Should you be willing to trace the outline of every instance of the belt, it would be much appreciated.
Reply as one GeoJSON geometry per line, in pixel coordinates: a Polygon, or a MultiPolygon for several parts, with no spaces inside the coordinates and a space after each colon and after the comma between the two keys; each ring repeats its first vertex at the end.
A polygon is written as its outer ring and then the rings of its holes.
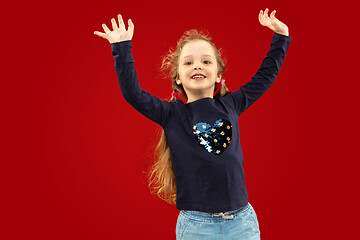
{"type": "Polygon", "coordinates": [[[233,219],[234,217],[234,215],[228,215],[228,213],[226,212],[221,212],[217,214],[215,214],[215,213],[211,215],[214,216],[222,216],[223,219],[233,219]]]}

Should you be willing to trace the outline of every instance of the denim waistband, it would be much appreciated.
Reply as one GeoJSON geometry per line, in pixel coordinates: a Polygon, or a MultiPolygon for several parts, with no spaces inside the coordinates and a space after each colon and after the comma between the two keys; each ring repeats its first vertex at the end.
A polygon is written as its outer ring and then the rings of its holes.
{"type": "Polygon", "coordinates": [[[217,213],[210,212],[206,212],[187,210],[181,210],[180,214],[181,213],[186,215],[186,216],[195,220],[219,219],[223,218],[224,219],[232,219],[231,215],[232,216],[235,217],[239,214],[247,210],[251,205],[249,202],[246,205],[238,209],[225,212],[215,212],[217,213]]]}

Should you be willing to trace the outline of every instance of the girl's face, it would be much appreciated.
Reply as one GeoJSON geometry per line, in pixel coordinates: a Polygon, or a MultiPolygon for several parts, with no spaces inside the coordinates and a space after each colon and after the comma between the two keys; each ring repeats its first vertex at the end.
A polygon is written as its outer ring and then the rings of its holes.
{"type": "Polygon", "coordinates": [[[194,40],[184,45],[179,58],[179,79],[176,80],[177,84],[181,83],[186,92],[187,96],[207,96],[205,95],[213,96],[215,86],[215,82],[220,82],[221,77],[218,73],[217,60],[212,46],[207,42],[203,40],[194,40]]]}

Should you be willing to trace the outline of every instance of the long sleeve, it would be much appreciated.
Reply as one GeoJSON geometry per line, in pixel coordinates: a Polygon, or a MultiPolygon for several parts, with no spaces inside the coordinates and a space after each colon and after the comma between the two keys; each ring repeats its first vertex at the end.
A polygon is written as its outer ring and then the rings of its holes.
{"type": "Polygon", "coordinates": [[[119,42],[111,44],[112,53],[115,61],[115,68],[122,93],[125,100],[136,110],[142,114],[146,117],[162,126],[166,123],[167,118],[170,113],[170,110],[172,105],[170,102],[164,101],[152,95],[148,92],[141,89],[137,76],[131,49],[132,45],[130,40],[127,41],[119,42]]]}
{"type": "Polygon", "coordinates": [[[283,62],[287,52],[287,50],[291,41],[292,37],[283,35],[282,34],[274,33],[272,40],[270,49],[269,50],[260,67],[256,73],[252,78],[252,80],[248,82],[244,85],[240,87],[240,89],[230,94],[229,94],[233,101],[234,101],[234,105],[239,115],[247,109],[256,101],[268,90],[275,80],[278,74],[283,62]]]}

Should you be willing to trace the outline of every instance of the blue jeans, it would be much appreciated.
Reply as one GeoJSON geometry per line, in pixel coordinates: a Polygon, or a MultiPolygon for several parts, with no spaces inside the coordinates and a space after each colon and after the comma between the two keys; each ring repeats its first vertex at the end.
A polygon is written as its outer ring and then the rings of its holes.
{"type": "Polygon", "coordinates": [[[185,210],[181,210],[178,217],[176,227],[176,240],[200,240],[204,239],[209,240],[260,240],[260,234],[259,225],[255,211],[249,201],[247,205],[239,209],[223,213],[215,213],[195,211],[185,210]]]}

